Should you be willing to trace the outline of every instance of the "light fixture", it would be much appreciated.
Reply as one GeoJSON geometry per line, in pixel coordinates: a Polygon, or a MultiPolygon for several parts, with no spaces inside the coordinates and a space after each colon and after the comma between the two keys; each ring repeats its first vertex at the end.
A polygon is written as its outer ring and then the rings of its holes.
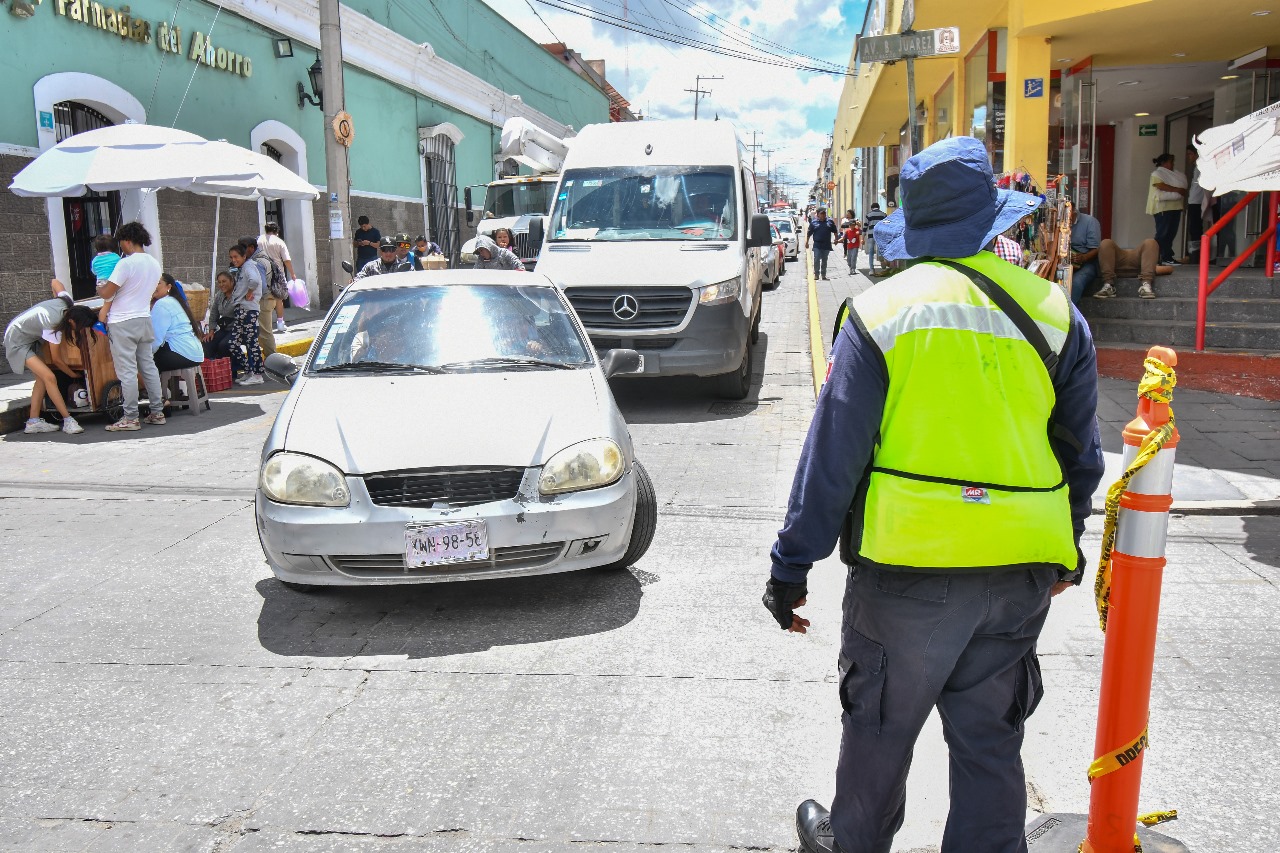
{"type": "Polygon", "coordinates": [[[1191,97],[1183,94],[1178,96],[1172,96],[1171,99],[1174,100],[1187,100],[1191,97]]]}
{"type": "Polygon", "coordinates": [[[1186,57],[1187,54],[1184,52],[1176,52],[1171,55],[1174,57],[1186,57]]]}
{"type": "Polygon", "coordinates": [[[1148,112],[1136,112],[1138,113],[1134,113],[1135,117],[1146,117],[1150,115],[1150,113],[1148,112]]]}
{"type": "Polygon", "coordinates": [[[308,75],[313,95],[307,94],[302,82],[297,82],[298,100],[298,106],[301,110],[306,102],[323,109],[323,65],[318,55],[316,60],[308,70],[308,75]]]}
{"type": "MultiPolygon", "coordinates": [[[[35,13],[35,8],[32,2],[28,0],[11,0],[10,7],[10,13],[14,16],[21,19],[31,18],[35,13]]],[[[38,3],[40,0],[34,0],[38,3]]]]}
{"type": "Polygon", "coordinates": [[[1142,82],[1139,80],[1131,80],[1127,81],[1122,81],[1117,84],[1119,86],[1131,86],[1140,84],[1142,82]]]}
{"type": "Polygon", "coordinates": [[[1063,64],[1068,63],[1072,61],[1072,58],[1062,58],[1057,60],[1058,63],[1063,64]]]}
{"type": "Polygon", "coordinates": [[[1232,74],[1230,75],[1224,75],[1220,78],[1223,80],[1231,80],[1238,79],[1239,75],[1232,74]]]}
{"type": "Polygon", "coordinates": [[[275,56],[278,58],[289,58],[293,56],[293,51],[291,39],[287,38],[278,38],[273,41],[275,56]]]}
{"type": "Polygon", "coordinates": [[[1260,10],[1252,12],[1252,16],[1260,17],[1265,16],[1270,14],[1270,10],[1260,10]]]}

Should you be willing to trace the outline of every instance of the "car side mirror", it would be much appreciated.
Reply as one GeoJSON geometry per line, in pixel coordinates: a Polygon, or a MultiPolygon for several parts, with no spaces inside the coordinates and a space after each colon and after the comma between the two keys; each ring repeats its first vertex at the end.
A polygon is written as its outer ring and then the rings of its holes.
{"type": "Polygon", "coordinates": [[[341,266],[344,271],[349,274],[353,274],[354,272],[353,266],[351,262],[346,260],[341,261],[341,266]]]}
{"type": "Polygon", "coordinates": [[[294,383],[299,373],[299,369],[290,356],[278,352],[268,355],[264,362],[264,371],[277,380],[290,384],[294,383]]]}
{"type": "Polygon", "coordinates": [[[602,371],[607,379],[618,375],[642,373],[644,369],[643,356],[634,350],[626,349],[610,349],[600,359],[602,371]]]}
{"type": "Polygon", "coordinates": [[[761,214],[752,214],[750,221],[750,226],[748,238],[748,248],[761,247],[766,247],[772,244],[770,225],[767,215],[761,214]]]}
{"type": "Polygon", "coordinates": [[[474,212],[472,209],[472,198],[471,187],[464,187],[464,205],[466,209],[466,220],[469,225],[474,222],[474,212]]]}
{"type": "Polygon", "coordinates": [[[529,250],[532,257],[538,257],[545,235],[545,219],[541,216],[533,216],[528,220],[529,250]]]}

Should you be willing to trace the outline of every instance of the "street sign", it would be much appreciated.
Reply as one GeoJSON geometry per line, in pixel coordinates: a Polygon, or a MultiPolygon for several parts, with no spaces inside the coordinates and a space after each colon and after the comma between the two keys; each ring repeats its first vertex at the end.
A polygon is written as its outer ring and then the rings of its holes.
{"type": "Polygon", "coordinates": [[[1024,98],[1039,98],[1044,96],[1044,78],[1028,78],[1024,80],[1024,98]]]}
{"type": "Polygon", "coordinates": [[[1138,136],[1142,137],[1153,137],[1157,136],[1158,127],[1156,123],[1140,124],[1138,136]]]}
{"type": "Polygon", "coordinates": [[[826,190],[830,191],[834,190],[836,185],[834,181],[828,181],[826,184],[826,190]]]}
{"type": "Polygon", "coordinates": [[[917,31],[872,37],[860,37],[857,44],[858,58],[860,62],[894,62],[902,59],[960,53],[959,30],[956,26],[929,30],[917,31]]]}

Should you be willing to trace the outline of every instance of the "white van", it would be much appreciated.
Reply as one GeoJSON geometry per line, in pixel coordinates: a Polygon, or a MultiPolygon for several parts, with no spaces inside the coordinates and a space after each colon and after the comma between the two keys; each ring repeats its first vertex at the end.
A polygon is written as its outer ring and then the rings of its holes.
{"type": "Polygon", "coordinates": [[[644,375],[718,376],[721,395],[740,400],[749,393],[752,367],[751,344],[758,336],[761,306],[762,248],[770,244],[769,221],[758,210],[750,159],[729,122],[645,121],[593,125],[583,128],[567,153],[537,269],[562,287],[598,350],[633,349],[644,355],[644,375]]]}

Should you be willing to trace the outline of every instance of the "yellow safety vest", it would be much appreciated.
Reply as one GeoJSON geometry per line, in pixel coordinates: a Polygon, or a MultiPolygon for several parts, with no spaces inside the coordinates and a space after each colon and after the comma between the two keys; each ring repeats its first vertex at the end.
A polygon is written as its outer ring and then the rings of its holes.
{"type": "MultiPolygon", "coordinates": [[[[845,552],[862,563],[898,569],[987,570],[1016,567],[1052,566],[1074,571],[1076,558],[1067,484],[1048,437],[1056,396],[1045,364],[1008,316],[963,273],[932,261],[914,266],[853,299],[851,320],[883,356],[888,388],[876,450],[852,511],[845,552]]],[[[956,261],[995,280],[1033,319],[1053,352],[1061,355],[1070,330],[1070,305],[1061,287],[985,252],[956,261]]]]}

